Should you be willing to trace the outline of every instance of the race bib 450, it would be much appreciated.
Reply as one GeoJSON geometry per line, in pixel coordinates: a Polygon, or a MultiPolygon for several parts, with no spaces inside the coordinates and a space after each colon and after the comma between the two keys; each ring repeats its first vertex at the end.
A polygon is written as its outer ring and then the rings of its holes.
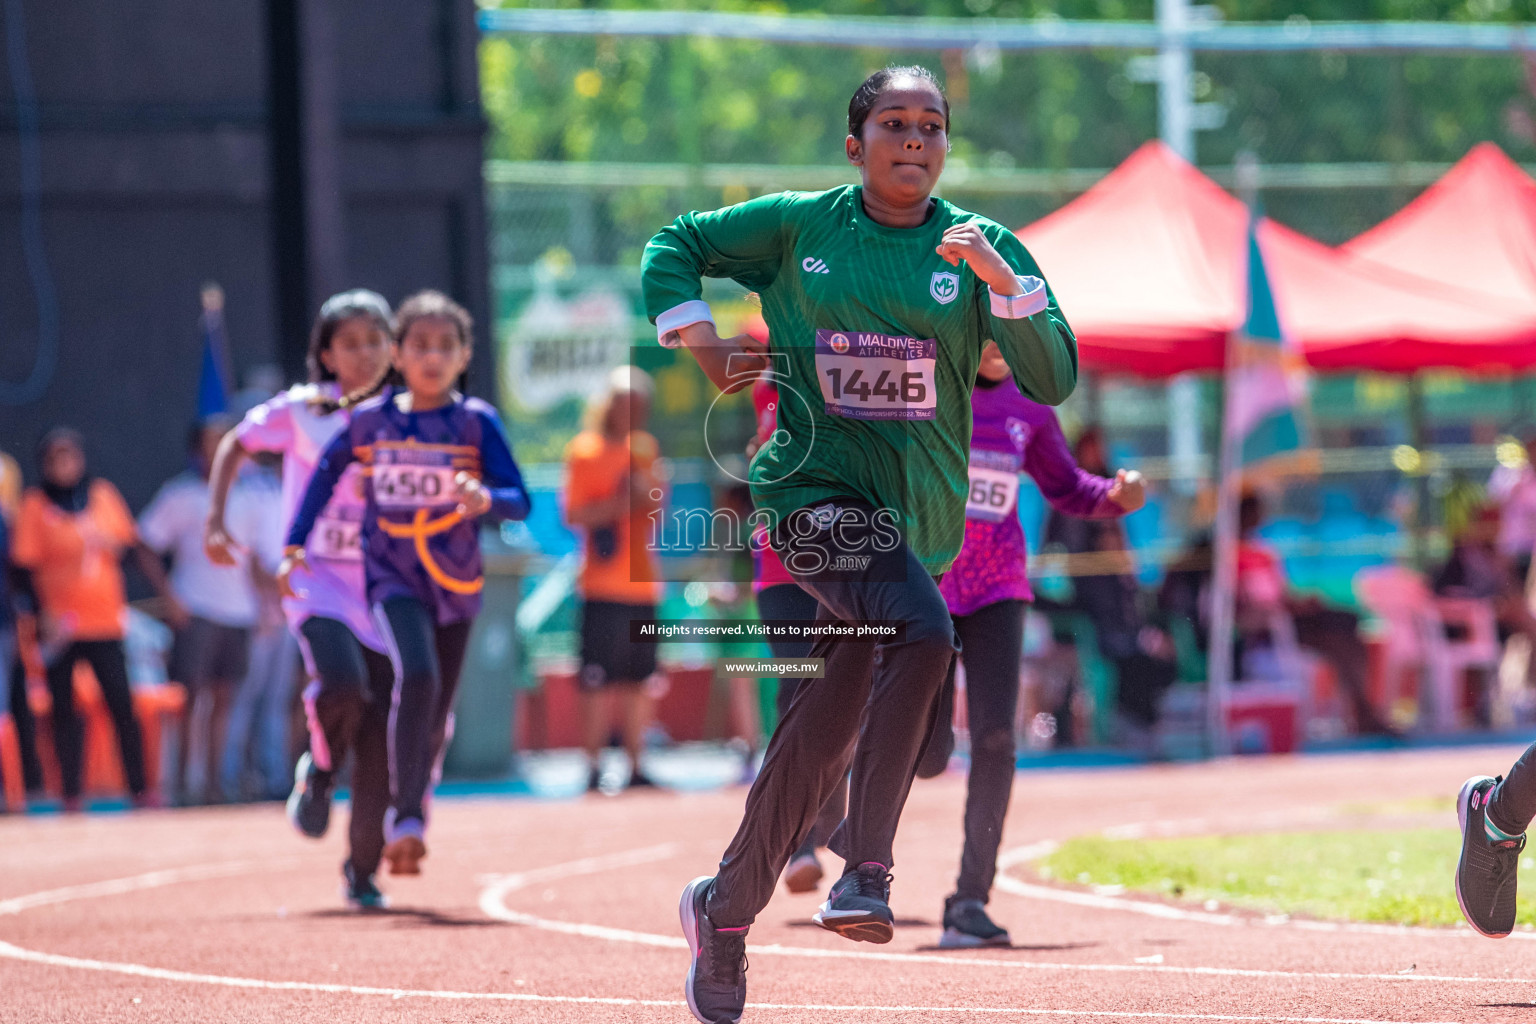
{"type": "Polygon", "coordinates": [[[372,471],[373,494],[380,509],[402,510],[433,507],[453,503],[455,494],[453,457],[451,451],[415,446],[402,449],[381,448],[377,451],[372,471]]]}
{"type": "Polygon", "coordinates": [[[851,418],[879,420],[886,419],[931,420],[936,414],[935,362],[937,343],[935,339],[919,339],[871,333],[817,329],[815,359],[820,388],[828,414],[851,418]]]}

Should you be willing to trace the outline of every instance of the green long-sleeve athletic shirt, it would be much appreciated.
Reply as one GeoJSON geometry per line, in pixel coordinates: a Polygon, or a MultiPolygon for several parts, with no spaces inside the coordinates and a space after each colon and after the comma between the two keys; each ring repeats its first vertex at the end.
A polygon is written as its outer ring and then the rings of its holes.
{"type": "Polygon", "coordinates": [[[643,286],[647,311],[666,344],[686,325],[711,319],[701,296],[701,276],[727,277],[760,294],[772,348],[779,432],[753,458],[749,475],[755,501],[779,517],[833,496],[854,495],[894,512],[905,539],[930,573],[947,572],[962,543],[972,414],[970,397],[985,340],[996,340],[1024,395],[1055,405],[1069,396],[1077,379],[1077,342],[1029,253],[1011,230],[939,199],[926,224],[905,230],[876,224],[863,210],[859,185],[817,193],[778,193],[712,212],[685,214],[655,236],[644,251],[643,286]],[[1021,278],[1025,295],[998,297],[965,263],[952,267],[934,251],[946,228],[973,221],[1021,278]]]}

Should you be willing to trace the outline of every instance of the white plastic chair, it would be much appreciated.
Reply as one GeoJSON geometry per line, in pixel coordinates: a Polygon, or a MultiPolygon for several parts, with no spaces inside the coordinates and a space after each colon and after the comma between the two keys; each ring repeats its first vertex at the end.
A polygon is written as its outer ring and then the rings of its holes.
{"type": "Polygon", "coordinates": [[[1428,649],[1435,629],[1424,621],[1425,611],[1432,608],[1432,598],[1421,576],[1411,570],[1397,566],[1381,566],[1362,570],[1356,574],[1353,583],[1355,593],[1362,606],[1384,627],[1381,637],[1383,652],[1383,675],[1386,682],[1386,710],[1390,711],[1405,671],[1413,671],[1416,679],[1415,693],[1422,688],[1429,661],[1428,649]]]}
{"type": "Polygon", "coordinates": [[[1442,625],[1430,650],[1431,675],[1435,690],[1436,725],[1443,730],[1459,726],[1463,673],[1470,668],[1483,669],[1490,681],[1496,679],[1502,656],[1497,633],[1496,616],[1490,603],[1476,598],[1437,598],[1434,608],[1442,625]],[[1460,625],[1465,634],[1460,640],[1450,640],[1445,635],[1444,625],[1460,625]]]}
{"type": "Polygon", "coordinates": [[[1354,587],[1361,604],[1386,626],[1384,671],[1391,682],[1400,679],[1404,668],[1419,671],[1421,693],[1428,698],[1428,715],[1420,714],[1419,722],[1438,731],[1452,731],[1461,725],[1462,672],[1471,667],[1496,672],[1501,655],[1492,606],[1486,601],[1464,598],[1436,598],[1420,573],[1401,566],[1385,566],[1363,570],[1355,576],[1354,587]],[[1447,638],[1445,628],[1447,621],[1463,626],[1467,635],[1458,641],[1447,638]]]}

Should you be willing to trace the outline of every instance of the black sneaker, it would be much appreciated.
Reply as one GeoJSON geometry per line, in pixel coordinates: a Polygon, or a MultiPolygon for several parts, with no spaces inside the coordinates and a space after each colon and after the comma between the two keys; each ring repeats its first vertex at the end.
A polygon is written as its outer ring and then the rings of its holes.
{"type": "Polygon", "coordinates": [[[311,838],[322,838],[327,830],[330,816],[333,778],[332,773],[317,768],[310,753],[304,752],[295,766],[294,786],[286,804],[287,815],[294,828],[302,834],[311,838]]]}
{"type": "Polygon", "coordinates": [[[710,921],[705,910],[708,896],[714,880],[712,876],[701,876],[691,881],[682,892],[679,907],[680,922],[692,957],[685,984],[686,1001],[695,1018],[703,1024],[737,1024],[744,1009],[746,994],[745,973],[748,967],[745,949],[746,928],[717,930],[710,921]]]}
{"type": "Polygon", "coordinates": [[[343,867],[344,879],[343,895],[347,904],[352,908],[364,911],[381,910],[389,906],[388,897],[377,887],[373,874],[359,878],[356,870],[349,861],[343,867]]]}
{"type": "Polygon", "coordinates": [[[946,900],[943,918],[944,929],[939,942],[940,947],[945,949],[1011,945],[1011,939],[1008,932],[991,920],[981,900],[951,896],[946,900]]]}
{"type": "Polygon", "coordinates": [[[1486,805],[1501,777],[1474,776],[1463,783],[1457,799],[1457,811],[1463,839],[1455,880],[1456,895],[1463,914],[1470,925],[1482,935],[1494,938],[1506,937],[1513,930],[1516,914],[1517,870],[1526,839],[1524,834],[1511,840],[1490,841],[1485,830],[1486,805]]]}
{"type": "Polygon", "coordinates": [[[883,864],[867,862],[847,872],[834,884],[827,899],[813,917],[813,922],[850,940],[878,943],[890,943],[894,933],[892,913],[888,905],[891,876],[883,864]]]}

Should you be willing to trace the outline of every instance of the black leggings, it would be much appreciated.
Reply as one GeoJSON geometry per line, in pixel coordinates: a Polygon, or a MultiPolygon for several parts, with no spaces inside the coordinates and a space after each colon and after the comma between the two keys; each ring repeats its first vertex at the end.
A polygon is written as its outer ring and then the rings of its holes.
{"type": "Polygon", "coordinates": [[[336,772],[345,761],[349,749],[353,754],[349,835],[349,860],[359,878],[376,872],[382,855],[384,818],[390,802],[387,732],[394,673],[390,660],[361,644],[346,624],[332,618],[310,617],[300,629],[316,673],[303,692],[310,733],[311,755],[319,769],[336,772]]]}
{"type": "Polygon", "coordinates": [[[1502,783],[1495,788],[1488,802],[1487,815],[1499,829],[1511,835],[1518,835],[1525,832],[1531,821],[1536,818],[1536,744],[1531,744],[1510,769],[1502,783]]]}
{"type": "Polygon", "coordinates": [[[810,508],[799,509],[781,523],[773,539],[798,583],[817,598],[821,624],[901,623],[901,636],[871,641],[841,637],[818,637],[807,656],[825,658],[825,678],[801,684],[765,751],[762,767],[748,794],[743,819],[719,866],[706,911],[717,928],[749,925],[770,900],[784,866],[806,838],[825,803],[842,783],[851,761],[848,814],[831,843],[851,870],[866,862],[892,867],[894,838],[921,750],[933,727],[938,695],[957,648],[952,624],[937,584],[911,549],[879,528],[874,508],[860,498],[834,499],[832,524],[810,508]]]}
{"type": "Polygon", "coordinates": [[[409,821],[425,824],[424,805],[438,757],[443,753],[459,678],[466,652],[472,623],[470,619],[439,626],[427,606],[415,597],[392,597],[378,605],[380,624],[394,664],[394,686],[388,722],[388,760],[394,825],[409,821]]]}
{"type": "Polygon", "coordinates": [[[141,733],[133,711],[123,643],[119,640],[79,640],[71,643],[47,666],[46,677],[52,700],[52,728],[56,755],[59,761],[65,799],[77,798],[81,794],[84,750],[84,727],[74,707],[73,677],[75,664],[82,659],[90,664],[117,733],[120,753],[129,790],[135,796],[143,795],[146,785],[141,733]]]}
{"type": "MultiPolygon", "coordinates": [[[[817,616],[818,603],[814,597],[793,582],[767,587],[757,594],[759,617],[765,619],[814,621],[817,616]]],[[[847,788],[845,783],[837,787],[821,808],[811,830],[795,852],[794,857],[811,854],[819,847],[825,847],[846,812],[847,788]]],[[[813,643],[808,640],[772,640],[769,644],[774,658],[806,658],[813,643]]],[[[777,716],[782,721],[797,691],[806,681],[802,679],[780,679],[776,698],[777,716]]]]}
{"type": "Polygon", "coordinates": [[[43,772],[36,745],[36,722],[28,702],[26,671],[12,635],[0,641],[0,658],[6,659],[0,667],[8,671],[8,703],[18,742],[24,788],[28,794],[39,792],[44,788],[43,772]]]}
{"type": "Polygon", "coordinates": [[[965,840],[955,896],[987,902],[995,875],[996,861],[1016,767],[1014,726],[1017,708],[1025,603],[1019,600],[1006,600],[986,605],[971,614],[952,618],[962,646],[960,658],[965,668],[967,713],[970,738],[970,763],[964,821],[965,840]]]}

